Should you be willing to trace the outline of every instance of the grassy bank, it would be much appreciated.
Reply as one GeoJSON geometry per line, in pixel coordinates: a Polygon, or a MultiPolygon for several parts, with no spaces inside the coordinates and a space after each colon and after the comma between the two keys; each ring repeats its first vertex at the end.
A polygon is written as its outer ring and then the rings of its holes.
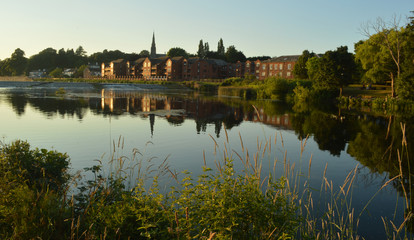
{"type": "Polygon", "coordinates": [[[0,81],[34,81],[31,78],[24,76],[0,76],[0,81]]]}
{"type": "Polygon", "coordinates": [[[391,88],[390,86],[380,85],[373,85],[368,89],[364,86],[361,84],[351,84],[343,89],[343,96],[347,97],[362,98],[366,99],[377,98],[386,98],[386,97],[391,95],[391,88]]]}

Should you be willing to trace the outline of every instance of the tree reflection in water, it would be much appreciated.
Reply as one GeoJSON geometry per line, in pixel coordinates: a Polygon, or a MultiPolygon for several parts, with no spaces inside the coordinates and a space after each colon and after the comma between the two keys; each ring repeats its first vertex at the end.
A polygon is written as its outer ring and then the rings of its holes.
{"type": "MultiPolygon", "coordinates": [[[[164,118],[173,126],[178,126],[191,119],[196,123],[196,133],[205,132],[208,125],[214,125],[216,137],[220,137],[223,124],[228,130],[239,125],[244,121],[260,122],[264,124],[278,128],[293,130],[299,139],[310,135],[318,145],[319,149],[326,151],[335,156],[340,156],[341,152],[345,151],[373,173],[387,173],[389,179],[399,175],[400,169],[397,152],[401,152],[403,136],[400,123],[411,123],[412,119],[397,117],[384,117],[352,112],[342,113],[336,108],[325,105],[323,110],[304,105],[298,106],[292,106],[283,102],[265,101],[246,101],[238,99],[207,97],[193,94],[179,95],[170,95],[163,93],[150,93],[130,91],[103,91],[95,95],[75,97],[66,96],[60,97],[53,93],[38,95],[21,92],[9,92],[7,99],[17,115],[24,115],[26,105],[30,105],[50,118],[58,116],[65,116],[76,117],[81,121],[88,109],[94,114],[115,117],[126,114],[134,115],[149,119],[151,132],[157,131],[154,128],[155,116],[164,118]],[[257,108],[258,112],[254,111],[253,105],[257,108]]],[[[410,177],[413,173],[414,166],[407,156],[402,163],[404,189],[412,190],[412,182],[410,177]]],[[[413,151],[414,130],[412,125],[407,124],[406,137],[408,144],[406,151],[408,157],[413,151]]],[[[405,191],[400,183],[394,181],[393,185],[402,196],[405,191]]],[[[410,200],[412,191],[407,191],[410,200]]],[[[412,200],[409,204],[412,208],[412,200]]]]}

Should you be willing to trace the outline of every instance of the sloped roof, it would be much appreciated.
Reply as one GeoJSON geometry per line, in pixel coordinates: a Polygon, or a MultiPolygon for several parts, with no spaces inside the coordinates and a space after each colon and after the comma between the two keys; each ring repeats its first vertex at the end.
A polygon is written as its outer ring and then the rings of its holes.
{"type": "Polygon", "coordinates": [[[190,59],[189,57],[187,61],[189,61],[187,62],[191,64],[197,61],[198,60],[200,60],[200,58],[196,57],[191,57],[190,59]]]}
{"type": "Polygon", "coordinates": [[[283,56],[277,57],[264,61],[265,62],[296,62],[301,55],[287,55],[283,56]]]}
{"type": "Polygon", "coordinates": [[[125,61],[124,59],[118,59],[110,62],[117,63],[121,63],[125,61]]]}
{"type": "Polygon", "coordinates": [[[178,56],[176,57],[171,58],[172,61],[179,61],[185,58],[181,56],[178,56]]]}
{"type": "Polygon", "coordinates": [[[168,57],[159,57],[161,58],[149,59],[151,63],[151,65],[156,65],[164,62],[168,60],[170,58],[168,57]]]}
{"type": "Polygon", "coordinates": [[[225,66],[229,64],[225,61],[220,59],[207,59],[205,60],[211,64],[215,64],[219,66],[225,66]]]}
{"type": "Polygon", "coordinates": [[[145,58],[140,58],[134,61],[134,64],[137,64],[135,65],[140,64],[144,62],[146,58],[144,57],[145,58]]]}

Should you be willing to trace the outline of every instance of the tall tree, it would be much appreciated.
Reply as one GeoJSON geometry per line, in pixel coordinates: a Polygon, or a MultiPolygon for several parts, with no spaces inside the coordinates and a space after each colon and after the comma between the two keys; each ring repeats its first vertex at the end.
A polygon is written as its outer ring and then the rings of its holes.
{"type": "Polygon", "coordinates": [[[402,33],[400,30],[400,18],[394,16],[392,20],[388,22],[381,18],[377,18],[376,22],[368,22],[361,28],[364,35],[370,38],[374,35],[378,35],[380,40],[375,43],[383,47],[385,47],[390,55],[395,65],[396,69],[396,77],[393,72],[390,72],[390,76],[392,92],[392,97],[395,97],[395,78],[399,79],[401,72],[401,63],[402,37],[402,33]],[[374,34],[371,34],[373,30],[374,34]]]}
{"type": "Polygon", "coordinates": [[[245,56],[242,52],[237,50],[233,45],[232,45],[228,47],[226,52],[225,54],[227,62],[234,63],[238,62],[236,61],[240,61],[242,62],[246,61],[246,57],[245,56]]]}
{"type": "Polygon", "coordinates": [[[208,42],[207,41],[204,45],[204,52],[206,53],[210,51],[208,42]]]}
{"type": "Polygon", "coordinates": [[[198,49],[197,53],[198,57],[203,58],[205,58],[206,54],[205,52],[203,40],[201,39],[199,43],[198,49]]]}
{"type": "Polygon", "coordinates": [[[313,84],[314,89],[325,89],[330,90],[339,88],[341,97],[343,87],[349,84],[353,79],[353,74],[356,68],[353,54],[348,52],[347,46],[342,46],[333,51],[327,51],[321,58],[315,57],[310,58],[307,63],[307,67],[309,76],[314,83],[313,84]]]}
{"type": "Polygon", "coordinates": [[[10,71],[13,76],[16,76],[24,74],[24,71],[26,67],[27,61],[27,57],[26,59],[24,51],[19,48],[17,48],[11,56],[9,64],[10,64],[10,71]]]}
{"type": "Polygon", "coordinates": [[[50,71],[56,68],[57,66],[56,62],[57,54],[56,50],[52,48],[47,48],[36,54],[31,56],[28,61],[28,65],[27,67],[28,71],[41,69],[45,69],[48,71],[50,71]]]}
{"type": "MultiPolygon", "coordinates": [[[[396,82],[396,92],[398,96],[404,99],[414,100],[414,16],[409,17],[410,21],[405,28],[404,36],[403,56],[403,60],[401,66],[401,71],[402,71],[400,79],[396,82]]],[[[414,14],[414,10],[410,13],[414,14]]]]}
{"type": "Polygon", "coordinates": [[[306,66],[307,60],[315,56],[315,53],[311,53],[307,50],[304,50],[302,54],[298,59],[298,60],[294,66],[293,73],[294,74],[296,78],[303,79],[307,79],[309,78],[308,73],[306,66]]]}
{"type": "Polygon", "coordinates": [[[221,37],[218,43],[217,51],[218,55],[224,56],[225,54],[225,49],[222,38],[221,37]]]}
{"type": "Polygon", "coordinates": [[[86,52],[82,46],[80,46],[76,49],[75,54],[78,56],[82,56],[82,57],[86,56],[86,52]]]}

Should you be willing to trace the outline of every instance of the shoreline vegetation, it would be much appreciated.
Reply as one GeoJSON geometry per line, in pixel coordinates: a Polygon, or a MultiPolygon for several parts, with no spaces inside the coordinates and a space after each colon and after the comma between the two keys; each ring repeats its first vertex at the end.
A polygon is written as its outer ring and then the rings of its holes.
{"type": "MultiPolygon", "coordinates": [[[[187,171],[177,173],[169,167],[167,158],[156,165],[147,164],[153,157],[143,155],[138,149],[134,149],[129,156],[122,155],[124,139],[120,137],[114,144],[117,148],[108,161],[109,172],[102,158],[97,165],[72,175],[69,174],[69,156],[58,152],[31,148],[29,143],[19,140],[9,144],[1,143],[0,148],[0,191],[0,238],[5,239],[363,239],[358,233],[359,220],[375,195],[369,200],[361,211],[356,211],[352,205],[352,191],[359,166],[349,172],[342,185],[336,186],[326,177],[327,163],[319,190],[310,187],[312,160],[303,158],[308,138],[302,139],[298,148],[300,152],[299,163],[305,163],[306,169],[291,163],[284,146],[283,136],[276,132],[274,136],[264,136],[264,140],[258,140],[257,149],[245,149],[242,136],[240,140],[241,151],[237,152],[230,148],[226,130],[226,138],[222,147],[212,136],[215,146],[215,163],[207,162],[202,156],[199,160],[204,173],[196,177],[187,171]],[[162,177],[168,177],[173,183],[169,191],[165,192],[159,182],[162,177]],[[314,196],[323,196],[323,200],[314,201],[314,196]],[[269,165],[269,174],[263,171],[265,165],[269,165]],[[241,170],[236,170],[235,164],[243,166],[241,170]],[[88,172],[91,178],[84,178],[88,172]],[[282,172],[281,177],[275,172],[282,172]]],[[[409,224],[413,216],[411,208],[411,188],[405,188],[404,180],[411,179],[402,168],[408,161],[407,143],[403,142],[398,152],[400,169],[398,175],[385,182],[378,192],[392,184],[402,186],[405,209],[405,219],[383,219],[385,239],[410,239],[409,224]]],[[[401,125],[403,133],[406,126],[401,125]]]]}
{"type": "Polygon", "coordinates": [[[368,112],[386,115],[405,115],[409,116],[414,115],[414,102],[410,100],[391,97],[391,86],[384,84],[367,85],[363,84],[351,84],[343,88],[341,97],[338,90],[316,90],[312,88],[312,81],[308,80],[291,80],[280,78],[271,77],[264,80],[255,80],[254,78],[246,76],[245,78],[211,79],[188,81],[157,81],[151,80],[147,81],[141,80],[137,81],[126,79],[106,79],[102,78],[96,79],[72,78],[49,78],[31,79],[22,75],[21,77],[0,77],[0,81],[20,82],[25,81],[54,82],[104,84],[138,84],[158,86],[164,86],[167,88],[176,88],[189,89],[210,94],[215,94],[222,97],[235,97],[247,100],[270,100],[283,101],[293,105],[304,107],[303,105],[317,107],[331,105],[343,110],[354,110],[362,112],[368,112]]]}

